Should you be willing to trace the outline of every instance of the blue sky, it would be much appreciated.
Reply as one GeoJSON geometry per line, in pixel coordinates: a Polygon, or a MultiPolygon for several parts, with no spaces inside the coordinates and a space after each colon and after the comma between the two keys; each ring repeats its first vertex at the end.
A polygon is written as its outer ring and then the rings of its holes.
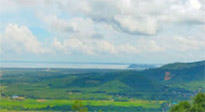
{"type": "Polygon", "coordinates": [[[165,63],[181,61],[185,62],[203,60],[205,59],[205,39],[204,35],[205,29],[205,22],[204,18],[205,10],[205,6],[202,0],[148,0],[150,1],[144,0],[0,0],[0,60],[3,61],[11,60],[18,61],[52,61],[81,62],[108,62],[141,63],[165,63]]]}

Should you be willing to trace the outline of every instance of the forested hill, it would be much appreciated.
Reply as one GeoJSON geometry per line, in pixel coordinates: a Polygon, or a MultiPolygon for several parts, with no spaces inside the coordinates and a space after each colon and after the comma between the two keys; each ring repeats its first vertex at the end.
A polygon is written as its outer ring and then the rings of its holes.
{"type": "Polygon", "coordinates": [[[201,61],[188,63],[182,63],[178,62],[178,63],[167,64],[161,67],[163,69],[180,69],[191,68],[199,66],[204,66],[205,68],[205,60],[201,61]]]}
{"type": "MultiPolygon", "coordinates": [[[[201,91],[205,91],[205,87],[204,83],[205,79],[205,60],[200,62],[188,63],[177,63],[165,65],[161,67],[149,69],[141,71],[137,71],[132,69],[124,70],[117,70],[95,69],[96,70],[89,69],[53,69],[48,70],[38,69],[3,69],[1,73],[2,74],[0,79],[1,83],[5,87],[4,94],[6,96],[16,95],[36,98],[51,98],[58,98],[63,99],[68,97],[64,94],[73,93],[85,94],[106,95],[111,95],[115,96],[118,95],[131,98],[159,99],[170,99],[189,98],[194,93],[199,90],[201,91]],[[58,88],[62,92],[55,93],[58,88]],[[191,93],[188,96],[187,93],[191,93]],[[54,92],[47,92],[52,91],[54,92]]],[[[100,98],[101,99],[107,99],[105,98],[100,98]]],[[[84,98],[88,98],[87,96],[84,98]]]]}
{"type": "Polygon", "coordinates": [[[177,63],[169,64],[162,66],[163,67],[153,69],[145,70],[141,72],[142,74],[155,80],[162,81],[172,82],[179,83],[190,81],[204,81],[205,79],[205,61],[199,61],[201,62],[185,63],[177,63]]]}

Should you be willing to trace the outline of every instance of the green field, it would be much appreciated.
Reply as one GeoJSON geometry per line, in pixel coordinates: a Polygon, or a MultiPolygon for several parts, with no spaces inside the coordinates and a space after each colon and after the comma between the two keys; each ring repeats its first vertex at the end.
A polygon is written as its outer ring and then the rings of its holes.
{"type": "MultiPolygon", "coordinates": [[[[76,101],[74,100],[57,100],[51,99],[53,100],[39,99],[31,99],[17,100],[6,98],[2,98],[0,104],[2,109],[6,109],[11,110],[15,108],[15,109],[20,110],[38,110],[46,108],[51,108],[57,106],[70,106],[76,101]]],[[[154,101],[148,101],[142,100],[128,101],[124,102],[120,101],[112,101],[100,100],[96,101],[90,100],[81,100],[83,104],[83,105],[88,106],[110,106],[131,107],[138,107],[140,106],[144,108],[160,108],[161,104],[165,102],[163,101],[158,101],[160,102],[154,101]]]]}

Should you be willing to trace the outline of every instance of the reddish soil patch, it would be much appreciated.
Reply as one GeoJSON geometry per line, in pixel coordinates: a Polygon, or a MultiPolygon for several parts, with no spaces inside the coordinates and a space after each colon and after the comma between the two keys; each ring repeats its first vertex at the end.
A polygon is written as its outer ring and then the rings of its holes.
{"type": "Polygon", "coordinates": [[[165,75],[164,80],[170,80],[171,79],[170,75],[172,74],[170,72],[166,72],[165,75]]]}

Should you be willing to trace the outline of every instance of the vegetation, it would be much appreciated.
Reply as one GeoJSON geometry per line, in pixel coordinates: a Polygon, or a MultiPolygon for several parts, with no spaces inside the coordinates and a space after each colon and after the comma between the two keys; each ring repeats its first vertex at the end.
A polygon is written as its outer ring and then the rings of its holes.
{"type": "Polygon", "coordinates": [[[179,63],[168,64],[161,67],[164,69],[180,69],[191,68],[199,66],[204,66],[205,62],[205,61],[198,61],[200,62],[188,63],[180,63],[178,62],[179,63]]]}
{"type": "Polygon", "coordinates": [[[130,101],[125,102],[121,101],[109,101],[105,100],[101,101],[100,100],[96,101],[92,100],[82,100],[80,101],[70,100],[44,99],[22,99],[24,100],[15,99],[3,98],[0,103],[1,107],[0,109],[15,110],[39,110],[52,110],[65,111],[70,110],[83,111],[87,111],[88,107],[90,111],[98,110],[109,111],[110,108],[114,108],[119,109],[119,107],[123,110],[124,108],[124,110],[128,108],[131,109],[130,111],[137,109],[139,106],[141,109],[142,110],[146,110],[153,109],[157,110],[161,105],[165,101],[156,102],[158,101],[144,101],[146,100],[130,101]]]}
{"type": "Polygon", "coordinates": [[[205,112],[205,93],[198,93],[194,98],[192,102],[185,101],[181,102],[178,104],[173,106],[170,110],[170,112],[205,112]]]}
{"type": "Polygon", "coordinates": [[[81,101],[75,101],[73,105],[72,106],[72,110],[73,110],[77,112],[88,112],[88,108],[84,106],[83,105],[81,101]]]}
{"type": "MultiPolygon", "coordinates": [[[[59,111],[76,109],[78,111],[85,110],[84,105],[90,111],[100,110],[105,111],[114,111],[123,112],[129,109],[129,112],[144,111],[149,112],[167,110],[174,102],[176,103],[181,101],[188,100],[199,92],[205,92],[204,78],[205,68],[204,70],[205,61],[200,62],[184,64],[171,64],[163,66],[159,68],[154,68],[141,71],[137,71],[132,69],[124,70],[89,69],[49,69],[45,68],[37,69],[4,68],[1,69],[0,83],[1,81],[0,90],[1,95],[0,104],[0,111],[17,110],[22,111],[26,110],[35,111],[44,111],[48,110],[53,111],[59,111]],[[72,104],[77,104],[73,108],[72,104]],[[80,106],[82,102],[83,107],[80,106]]],[[[189,105],[187,102],[181,102],[183,106],[192,108],[192,104],[189,105]]]]}

